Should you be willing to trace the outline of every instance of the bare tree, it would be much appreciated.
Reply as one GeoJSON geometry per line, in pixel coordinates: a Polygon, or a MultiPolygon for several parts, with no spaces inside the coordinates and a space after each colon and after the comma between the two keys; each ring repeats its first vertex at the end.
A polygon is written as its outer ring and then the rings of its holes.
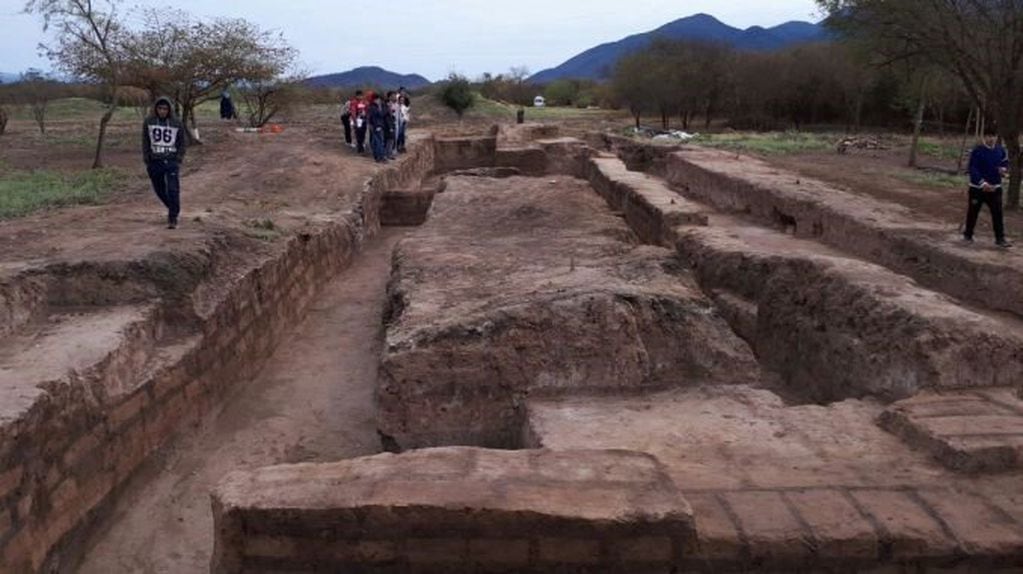
{"type": "Polygon", "coordinates": [[[181,108],[182,119],[192,140],[197,141],[195,109],[201,103],[214,99],[235,83],[270,85],[293,65],[297,53],[280,35],[261,30],[252,23],[239,19],[217,19],[209,22],[197,21],[182,11],[146,11],[144,29],[133,36],[128,45],[132,83],[148,89],[153,97],[163,94],[172,96],[181,108]]]}
{"type": "Polygon", "coordinates": [[[45,125],[46,115],[50,101],[60,97],[60,84],[44,77],[41,71],[34,69],[30,69],[23,74],[17,86],[22,99],[29,107],[41,134],[45,134],[45,125]]]}
{"type": "Polygon", "coordinates": [[[59,68],[76,77],[96,82],[103,90],[108,103],[99,125],[93,168],[102,168],[102,153],[107,127],[118,105],[118,91],[123,71],[124,60],[119,48],[123,27],[119,21],[120,0],[29,0],[24,11],[42,16],[44,29],[55,28],[57,33],[57,45],[50,47],[42,46],[51,60],[55,61],[59,68]]]}
{"type": "Polygon", "coordinates": [[[262,127],[279,114],[288,110],[295,104],[299,96],[299,80],[294,79],[250,84],[240,90],[242,100],[248,112],[248,120],[251,127],[262,127]]]}
{"type": "Polygon", "coordinates": [[[1019,137],[1023,123],[1023,3],[1016,0],[984,1],[884,0],[816,0],[830,13],[835,26],[853,36],[870,39],[878,52],[891,60],[920,58],[956,76],[982,112],[997,122],[1000,135],[1008,149],[1011,162],[1007,209],[1019,209],[1021,177],[1023,170],[1019,137]]]}

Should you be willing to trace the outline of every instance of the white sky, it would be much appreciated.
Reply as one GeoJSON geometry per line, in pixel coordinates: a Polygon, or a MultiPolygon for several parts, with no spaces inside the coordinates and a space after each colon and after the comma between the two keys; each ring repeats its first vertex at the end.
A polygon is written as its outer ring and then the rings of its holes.
{"type": "MultiPolygon", "coordinates": [[[[713,0],[670,1],[666,0],[390,0],[386,2],[351,2],[302,0],[178,1],[127,0],[128,5],[176,7],[198,16],[240,16],[268,29],[280,30],[301,53],[302,69],[315,74],[339,72],[363,65],[377,65],[398,73],[419,73],[434,81],[454,71],[474,77],[484,72],[502,73],[512,66],[527,66],[532,73],[557,65],[587,48],[659,27],[670,21],[700,12],[709,13],[729,25],[741,28],[756,25],[768,27],[792,20],[818,21],[819,17],[813,0],[736,0],[726,3],[713,0]]],[[[20,72],[29,67],[50,70],[49,61],[37,55],[37,45],[45,39],[39,19],[21,13],[25,0],[0,0],[0,72],[20,72]]]]}

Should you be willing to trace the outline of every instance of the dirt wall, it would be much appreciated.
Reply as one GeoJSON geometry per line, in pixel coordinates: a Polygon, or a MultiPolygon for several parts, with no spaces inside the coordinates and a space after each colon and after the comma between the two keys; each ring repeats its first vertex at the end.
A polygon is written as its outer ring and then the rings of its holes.
{"type": "Polygon", "coordinates": [[[149,260],[117,264],[88,262],[29,275],[28,279],[3,284],[6,324],[14,330],[55,303],[85,305],[86,315],[113,303],[106,294],[121,292],[121,299],[148,301],[125,307],[123,313],[139,317],[110,335],[114,347],[99,362],[37,387],[30,378],[12,385],[21,395],[7,397],[0,418],[0,571],[29,572],[65,567],[75,555],[80,534],[94,523],[133,472],[176,434],[214,410],[230,388],[254,376],[290,328],[301,319],[320,286],[345,268],[364,240],[379,230],[383,190],[423,178],[433,167],[432,146],[416,146],[402,163],[383,171],[367,183],[354,209],[297,233],[267,249],[241,250],[227,237],[212,237],[200,251],[155,255],[149,260]]]}

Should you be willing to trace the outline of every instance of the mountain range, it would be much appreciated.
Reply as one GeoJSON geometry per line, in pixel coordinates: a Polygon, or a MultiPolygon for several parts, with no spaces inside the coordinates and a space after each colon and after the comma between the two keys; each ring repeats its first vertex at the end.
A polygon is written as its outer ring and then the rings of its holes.
{"type": "Polygon", "coordinates": [[[409,89],[416,89],[432,84],[427,78],[417,74],[402,75],[377,67],[361,67],[345,72],[311,77],[306,79],[304,83],[310,87],[325,88],[354,88],[375,87],[393,89],[404,86],[409,89]]]}
{"type": "Polygon", "coordinates": [[[529,82],[541,84],[564,78],[587,79],[600,79],[608,77],[616,62],[623,56],[646,47],[656,39],[705,41],[725,44],[744,51],[773,51],[800,44],[829,40],[830,34],[822,24],[793,21],[770,28],[755,26],[744,30],[732,27],[707,14],[698,14],[674,21],[649,32],[632,35],[615,42],[606,43],[584,51],[556,67],[541,71],[529,78],[529,82]]]}

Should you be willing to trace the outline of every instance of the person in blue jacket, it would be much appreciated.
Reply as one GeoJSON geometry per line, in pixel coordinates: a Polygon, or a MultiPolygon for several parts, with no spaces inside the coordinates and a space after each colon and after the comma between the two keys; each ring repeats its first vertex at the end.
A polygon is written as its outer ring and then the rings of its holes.
{"type": "Polygon", "coordinates": [[[991,213],[996,245],[1005,249],[1012,245],[1005,238],[1003,211],[1003,178],[1007,175],[1009,162],[1008,155],[1005,149],[997,143],[997,131],[992,125],[985,130],[983,142],[975,147],[971,153],[969,164],[969,202],[964,237],[965,242],[972,243],[977,220],[984,205],[987,205],[991,213]]]}

